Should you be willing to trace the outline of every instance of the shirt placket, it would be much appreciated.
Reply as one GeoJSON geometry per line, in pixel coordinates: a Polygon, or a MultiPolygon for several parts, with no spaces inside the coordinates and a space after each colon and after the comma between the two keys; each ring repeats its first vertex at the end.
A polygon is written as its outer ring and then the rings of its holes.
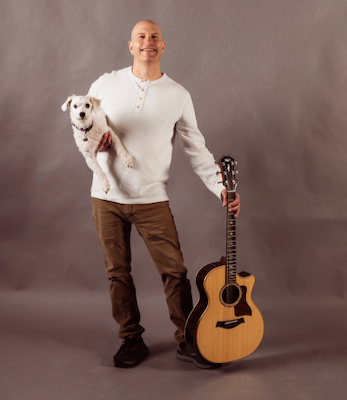
{"type": "Polygon", "coordinates": [[[134,114],[135,117],[139,117],[141,115],[144,104],[145,99],[148,89],[149,85],[149,81],[141,80],[140,84],[139,85],[139,90],[135,107],[134,114]]]}

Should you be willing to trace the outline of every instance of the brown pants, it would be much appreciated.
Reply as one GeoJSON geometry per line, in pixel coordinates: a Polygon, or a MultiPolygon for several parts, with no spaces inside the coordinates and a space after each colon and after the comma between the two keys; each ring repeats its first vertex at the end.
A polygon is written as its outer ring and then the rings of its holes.
{"type": "Polygon", "coordinates": [[[192,308],[192,299],[190,282],[186,277],[187,271],[183,264],[183,259],[178,239],[176,228],[168,202],[162,202],[151,204],[126,205],[93,198],[93,217],[98,237],[104,254],[106,267],[108,274],[113,317],[120,326],[119,337],[135,336],[140,334],[145,330],[140,324],[140,315],[137,303],[135,288],[131,274],[131,259],[130,240],[131,226],[134,224],[145,243],[162,279],[168,307],[170,318],[177,328],[175,335],[176,341],[180,344],[184,342],[184,328],[186,320],[192,308]]]}

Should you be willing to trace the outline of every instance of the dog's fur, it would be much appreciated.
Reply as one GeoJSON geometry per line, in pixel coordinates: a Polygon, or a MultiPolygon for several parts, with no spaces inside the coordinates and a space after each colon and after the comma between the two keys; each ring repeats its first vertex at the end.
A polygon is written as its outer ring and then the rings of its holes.
{"type": "Polygon", "coordinates": [[[110,131],[112,136],[112,142],[111,144],[125,165],[131,168],[133,167],[133,158],[127,151],[122,144],[120,140],[110,127],[107,124],[106,114],[100,109],[100,100],[87,96],[76,96],[74,95],[67,98],[66,102],[61,107],[64,112],[70,107],[70,115],[75,141],[78,148],[85,158],[87,164],[92,171],[97,175],[101,182],[103,191],[107,193],[111,187],[108,179],[98,163],[96,157],[98,147],[104,133],[110,131]]]}

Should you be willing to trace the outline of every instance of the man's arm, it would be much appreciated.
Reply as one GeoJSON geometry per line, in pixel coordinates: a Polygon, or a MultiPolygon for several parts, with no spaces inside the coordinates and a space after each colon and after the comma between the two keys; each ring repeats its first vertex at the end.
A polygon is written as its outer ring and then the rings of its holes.
{"type": "MultiPolygon", "coordinates": [[[[227,191],[220,181],[217,172],[220,172],[218,167],[216,167],[213,155],[208,150],[205,145],[205,141],[201,133],[198,128],[193,105],[189,94],[186,99],[181,118],[177,123],[175,128],[179,138],[181,146],[188,158],[194,170],[203,181],[207,187],[223,201],[223,207],[227,207],[227,191]]],[[[234,201],[229,203],[228,208],[229,211],[235,212],[235,217],[240,213],[240,196],[236,192],[236,197],[234,201]]]]}
{"type": "MultiPolygon", "coordinates": [[[[98,99],[101,100],[102,92],[102,86],[103,76],[102,76],[96,80],[91,86],[89,90],[87,95],[98,99]]],[[[101,140],[97,149],[97,151],[105,151],[110,146],[112,139],[111,132],[105,132],[101,140]]]]}

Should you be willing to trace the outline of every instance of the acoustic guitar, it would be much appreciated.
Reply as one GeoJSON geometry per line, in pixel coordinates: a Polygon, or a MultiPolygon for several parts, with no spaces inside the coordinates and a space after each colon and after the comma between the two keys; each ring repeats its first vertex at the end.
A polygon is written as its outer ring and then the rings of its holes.
{"type": "MultiPolygon", "coordinates": [[[[222,258],[220,262],[209,264],[198,271],[196,281],[200,297],[198,302],[188,317],[185,328],[185,337],[189,349],[204,359],[212,363],[225,363],[244,358],[256,350],[262,339],[264,331],[264,322],[260,312],[251,299],[251,294],[255,280],[254,276],[246,272],[236,273],[236,220],[233,212],[227,211],[227,256],[222,258]]],[[[238,183],[236,179],[235,162],[232,157],[223,157],[219,162],[224,183],[228,193],[228,203],[234,200],[238,183]]]]}

